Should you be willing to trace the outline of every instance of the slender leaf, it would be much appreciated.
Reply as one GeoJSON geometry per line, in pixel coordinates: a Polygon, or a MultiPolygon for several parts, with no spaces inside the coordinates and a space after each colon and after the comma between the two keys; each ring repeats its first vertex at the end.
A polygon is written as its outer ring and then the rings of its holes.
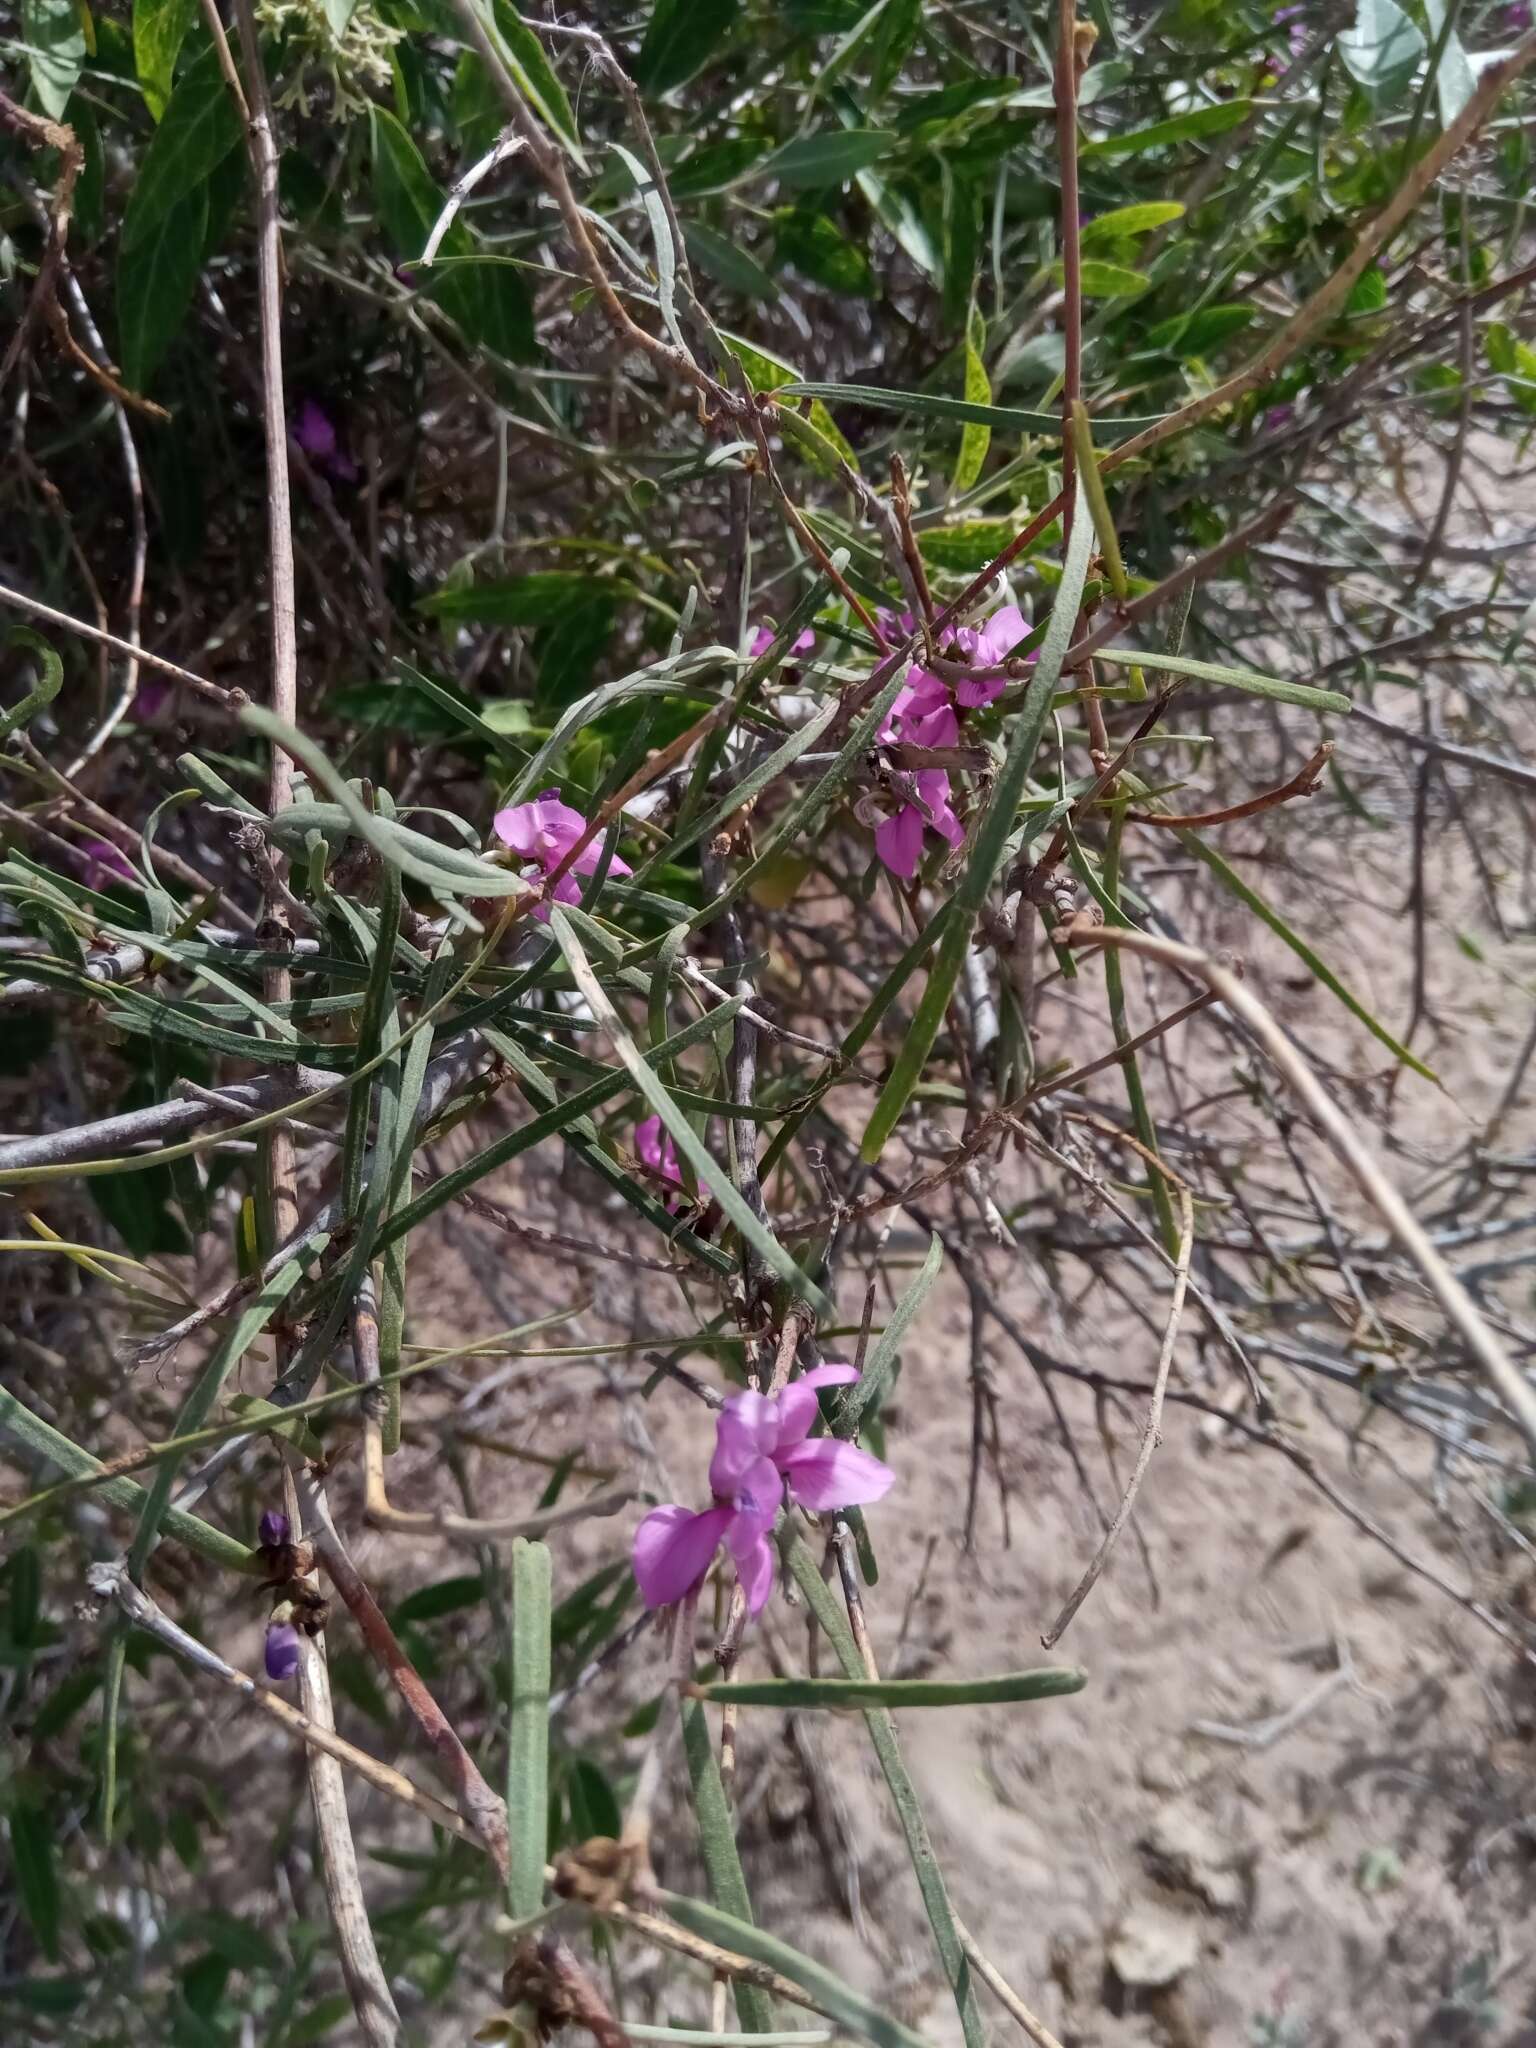
{"type": "Polygon", "coordinates": [[[892,1708],[942,1708],[973,1705],[1021,1703],[1069,1695],[1083,1690],[1087,1675],[1078,1669],[1044,1667],[980,1678],[955,1680],[902,1680],[855,1678],[791,1678],[707,1683],[694,1688],[698,1697],[722,1705],[774,1707],[786,1710],[824,1708],[845,1711],[876,1706],[892,1708]]]}
{"type": "Polygon", "coordinates": [[[732,28],[741,10],[741,0],[656,0],[633,72],[638,82],[651,93],[661,94],[688,81],[711,59],[732,28]]]}
{"type": "Polygon", "coordinates": [[[133,0],[132,33],[136,75],[149,112],[157,124],[162,120],[171,96],[175,64],[186,34],[197,14],[197,0],[133,0]]]}
{"type": "Polygon", "coordinates": [[[842,128],[797,137],[760,163],[751,175],[770,177],[789,188],[841,185],[889,152],[898,140],[894,132],[885,130],[842,128]]]}
{"type": "MultiPolygon", "coordinates": [[[[973,422],[1013,434],[1060,435],[1060,413],[991,405],[939,394],[853,384],[789,381],[778,390],[781,397],[818,397],[830,404],[845,403],[865,408],[962,423],[973,422]]],[[[1143,417],[1097,418],[1093,421],[1095,445],[1110,446],[1160,422],[1161,415],[1143,417]]]]}
{"type": "Polygon", "coordinates": [[[515,1920],[538,1913],[543,1903],[548,1824],[548,1749],[551,1655],[552,1557],[546,1545],[519,1538],[512,1545],[512,1640],[511,1705],[507,1783],[510,1859],[507,1890],[508,1910],[515,1920]]]}
{"type": "MultiPolygon", "coordinates": [[[[708,1719],[698,1700],[690,1697],[681,1703],[684,1749],[707,1878],[715,1906],[742,1922],[755,1925],[748,1889],[737,1850],[732,1816],[710,1733],[708,1719]]],[[[738,2017],[744,2032],[762,2033],[774,2026],[773,2005],[764,1990],[738,1978],[733,1985],[738,2017]]]]}
{"type": "Polygon", "coordinates": [[[1107,646],[1096,649],[1094,658],[1117,665],[1155,668],[1220,684],[1248,693],[1324,712],[1349,713],[1351,699],[1337,692],[1289,682],[1252,671],[1165,653],[1152,653],[1107,646]]]}

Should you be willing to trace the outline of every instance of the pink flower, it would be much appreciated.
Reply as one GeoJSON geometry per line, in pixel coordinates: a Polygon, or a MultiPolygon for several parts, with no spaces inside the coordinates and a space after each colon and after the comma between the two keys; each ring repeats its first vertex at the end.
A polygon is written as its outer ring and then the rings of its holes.
{"type": "Polygon", "coordinates": [[[959,738],[959,722],[949,688],[940,677],[914,665],[910,671],[902,728],[902,738],[916,747],[929,748],[955,745],[959,738]]]}
{"type": "MultiPolygon", "coordinates": [[[[984,670],[998,668],[1029,631],[1028,623],[1016,605],[1010,604],[998,609],[980,628],[959,628],[953,637],[956,649],[969,657],[973,665],[984,670]]],[[[1005,687],[1003,677],[993,676],[958,682],[955,692],[957,703],[968,708],[981,708],[995,700],[1005,687]]]]}
{"type": "Polygon", "coordinates": [[[665,1179],[680,1186],[682,1178],[674,1142],[666,1131],[659,1115],[653,1115],[635,1127],[634,1137],[637,1154],[645,1165],[665,1179]]]}
{"type": "Polygon", "coordinates": [[[174,686],[163,676],[141,675],[137,683],[131,708],[134,718],[143,721],[152,720],[158,716],[169,700],[174,686]]]}
{"type": "Polygon", "coordinates": [[[773,1588],[773,1557],[769,1536],[787,1487],[790,1499],[815,1512],[868,1504],[884,1497],[896,1475],[872,1454],[834,1437],[808,1437],[818,1415],[817,1388],[854,1381],[859,1375],[850,1364],[830,1362],[804,1374],[776,1397],[746,1391],[727,1400],[718,1418],[716,1446],[708,1474],[714,1505],[698,1513],[674,1504],[654,1509],[640,1524],[633,1543],[633,1568],[645,1604],[652,1608],[674,1604],[700,1587],[720,1546],[729,1549],[751,1615],[759,1613],[773,1588]]]}
{"type": "MultiPolygon", "coordinates": [[[[755,660],[767,651],[774,639],[776,630],[772,625],[764,624],[758,627],[748,649],[749,657],[755,660]]],[[[805,629],[793,642],[789,651],[791,655],[808,654],[815,650],[815,633],[810,629],[805,629]]]]}
{"type": "MultiPolygon", "coordinates": [[[[587,822],[580,812],[563,802],[557,789],[548,789],[532,801],[499,810],[492,821],[495,834],[515,852],[538,865],[546,877],[557,868],[586,830],[587,822]]],[[[594,874],[601,855],[601,843],[595,838],[580,853],[554,886],[554,899],[564,903],[579,903],[582,896],[578,878],[594,874]]],[[[615,854],[609,865],[609,875],[625,876],[633,873],[629,865],[615,854]]],[[[533,914],[542,921],[547,921],[547,907],[541,904],[533,914]]]]}
{"type": "Polygon", "coordinates": [[[877,854],[889,871],[902,880],[912,880],[922,856],[924,828],[929,826],[947,840],[952,849],[963,843],[964,831],[951,806],[949,774],[943,769],[931,769],[897,777],[898,785],[906,791],[908,799],[895,814],[882,820],[875,833],[877,854]]]}

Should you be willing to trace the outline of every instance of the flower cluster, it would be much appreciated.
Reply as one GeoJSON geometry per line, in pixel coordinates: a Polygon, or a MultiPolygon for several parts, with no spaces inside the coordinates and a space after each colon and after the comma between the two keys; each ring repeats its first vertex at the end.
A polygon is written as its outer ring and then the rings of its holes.
{"type": "MultiPolygon", "coordinates": [[[[587,829],[587,820],[578,811],[563,802],[557,789],[549,789],[533,800],[497,811],[492,827],[502,842],[522,857],[537,864],[546,879],[564,860],[587,829]]],[[[602,855],[600,839],[589,842],[553,886],[554,900],[577,905],[581,899],[580,878],[592,876],[602,855]]],[[[626,876],[633,872],[623,859],[615,855],[609,863],[609,875],[626,876]]],[[[533,914],[547,921],[547,908],[541,904],[533,914]]]]}
{"type": "Polygon", "coordinates": [[[773,1587],[773,1551],[768,1537],[785,1496],[813,1512],[865,1505],[883,1498],[896,1475],[872,1454],[834,1437],[809,1437],[818,1413],[817,1389],[858,1379],[853,1365],[830,1362],[804,1374],[775,1397],[748,1391],[727,1399],[718,1417],[716,1445],[709,1469],[712,1506],[697,1513],[677,1504],[655,1508],[640,1524],[633,1542],[633,1568],[644,1601],[651,1609],[674,1604],[698,1589],[722,1544],[731,1555],[750,1615],[761,1611],[773,1587]]]}
{"type": "Polygon", "coordinates": [[[312,97],[329,101],[329,119],[340,122],[368,112],[373,94],[388,87],[391,81],[393,49],[407,31],[386,23],[370,0],[360,0],[340,13],[341,28],[337,29],[335,13],[321,0],[257,0],[255,14],[263,26],[284,39],[283,59],[290,76],[275,98],[278,107],[296,106],[308,116],[312,97]]]}
{"type": "MultiPolygon", "coordinates": [[[[978,627],[947,628],[940,639],[940,652],[969,663],[975,672],[951,685],[938,675],[914,662],[881,730],[882,743],[900,741],[926,750],[956,745],[959,738],[961,712],[990,706],[1007,684],[1000,667],[1030,629],[1017,605],[1007,604],[978,627]]],[[[901,806],[876,826],[876,852],[889,871],[904,881],[914,878],[922,855],[925,830],[933,830],[953,848],[962,844],[964,833],[952,806],[948,770],[937,768],[902,774],[895,779],[901,806]]],[[[908,612],[889,623],[909,634],[915,623],[908,612]]]]}

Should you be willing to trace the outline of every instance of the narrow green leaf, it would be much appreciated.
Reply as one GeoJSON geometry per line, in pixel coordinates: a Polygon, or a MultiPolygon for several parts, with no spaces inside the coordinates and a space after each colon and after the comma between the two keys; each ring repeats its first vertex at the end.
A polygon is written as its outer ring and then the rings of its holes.
{"type": "MultiPolygon", "coordinates": [[[[953,1992],[967,2048],[985,2048],[986,2034],[977,2005],[969,1964],[960,1945],[945,1881],[935,1856],[920,1803],[904,1763],[889,1709],[882,1704],[862,1707],[870,1738],[893,1799],[939,1954],[953,1992]]],[[[844,1613],[797,1532],[786,1521],[779,1537],[784,1559],[812,1613],[829,1640],[848,1680],[867,1684],[868,1675],[844,1613]]]]}
{"type": "Polygon", "coordinates": [[[536,33],[506,0],[493,0],[489,11],[482,6],[482,16],[516,84],[547,126],[562,140],[580,169],[587,169],[579,132],[571,102],[536,33]]]}
{"type": "Polygon", "coordinates": [[[770,302],[779,299],[779,287],[773,278],[738,242],[695,220],[682,223],[683,238],[691,260],[728,289],[749,297],[770,302]]]}
{"type": "Polygon", "coordinates": [[[536,626],[553,622],[572,610],[600,599],[610,601],[615,595],[634,596],[633,586],[580,571],[536,571],[509,579],[444,588],[418,600],[417,608],[433,617],[451,622],[468,621],[506,626],[536,626]]]}
{"type": "Polygon", "coordinates": [[[511,1703],[507,1787],[510,1858],[507,1889],[508,1911],[515,1920],[536,1914],[543,1904],[548,1825],[548,1744],[551,1656],[552,1554],[545,1545],[520,1538],[512,1545],[512,1642],[511,1703]]]}
{"type": "MultiPolygon", "coordinates": [[[[969,404],[990,408],[992,391],[983,356],[984,328],[979,315],[974,312],[968,320],[964,350],[964,400],[969,404]]],[[[972,419],[963,426],[960,451],[953,474],[952,489],[957,496],[971,490],[981,475],[990,445],[992,428],[972,419]]]]}
{"type": "Polygon", "coordinates": [[[892,1374],[902,1342],[937,1279],[943,1263],[943,1246],[938,1234],[933,1234],[921,1268],[897,1303],[866,1362],[859,1380],[849,1385],[835,1413],[832,1433],[847,1440],[857,1432],[866,1411],[883,1391],[892,1374]]]}
{"type": "MultiPolygon", "coordinates": [[[[1099,258],[1086,257],[1080,263],[1080,288],[1084,297],[1109,299],[1135,296],[1148,289],[1150,280],[1140,272],[1099,258]]],[[[1059,289],[1064,275],[1061,264],[1052,266],[1052,280],[1059,289]]]]}
{"type": "Polygon", "coordinates": [[[1080,233],[1080,246],[1085,252],[1103,243],[1118,241],[1154,230],[1182,217],[1186,209],[1180,201],[1152,201],[1129,205],[1104,212],[1083,223],[1080,233]]]}
{"type": "MultiPolygon", "coordinates": [[[[731,1811],[722,1780],[706,1714],[697,1699],[687,1698],[681,1704],[684,1748],[705,1868],[714,1905],[747,1925],[756,1924],[737,1848],[731,1811]]],[[[737,1978],[733,1985],[738,2017],[744,2032],[762,2033],[774,2025],[773,2006],[764,1990],[737,1978]]]]}
{"type": "Polygon", "coordinates": [[[1046,1667],[965,1680],[944,1681],[843,1678],[789,1678],[701,1684],[694,1689],[698,1697],[715,1703],[788,1709],[819,1708],[845,1711],[876,1706],[892,1708],[942,1708],[973,1705],[1021,1703],[1069,1695],[1083,1690],[1087,1675],[1079,1669],[1046,1667]]]}
{"type": "Polygon", "coordinates": [[[741,1236],[751,1244],[767,1266],[821,1314],[835,1314],[830,1302],[748,1205],[697,1136],[687,1116],[671,1096],[652,1066],[648,1064],[590,965],[563,906],[550,905],[550,929],[596,1019],[604,1026],[619,1058],[652,1111],[659,1115],[676,1146],[741,1236]]]}
{"type": "MultiPolygon", "coordinates": [[[[990,426],[1009,433],[1059,436],[1062,427],[1059,413],[986,404],[939,394],[853,384],[789,381],[779,387],[779,395],[786,398],[804,396],[918,417],[990,426]]],[[[1095,445],[1113,446],[1146,428],[1158,424],[1163,415],[1128,418],[1096,418],[1093,422],[1095,445]]]]}
{"type": "Polygon", "coordinates": [[[751,175],[774,178],[784,187],[801,188],[841,185],[888,153],[899,139],[893,131],[863,128],[831,129],[795,138],[756,166],[751,175]]]}
{"type": "Polygon", "coordinates": [[[1152,653],[1107,646],[1096,649],[1094,658],[1118,665],[1159,669],[1220,684],[1253,694],[1323,712],[1349,713],[1352,705],[1349,698],[1337,692],[1289,682],[1248,670],[1170,654],[1152,653]]]}
{"type": "Polygon", "coordinates": [[[740,1917],[690,1897],[659,1890],[656,1901],[669,1918],[720,1947],[762,1962],[797,1984],[813,1996],[818,2007],[834,2017],[840,2025],[880,2048],[933,2048],[933,2044],[862,1997],[835,1972],[740,1917]]]}
{"type": "Polygon", "coordinates": [[[1227,132],[1247,119],[1254,103],[1248,98],[1235,98],[1229,101],[1201,107],[1142,128],[1100,138],[1084,144],[1080,153],[1085,158],[1118,158],[1174,146],[1185,141],[1204,139],[1227,132]]]}
{"type": "Polygon", "coordinates": [[[1426,1079],[1440,1086],[1438,1075],[1397,1040],[1354,995],[1298,933],[1244,880],[1200,834],[1188,830],[1174,834],[1185,849],[1213,870],[1223,885],[1290,948],[1318,981],[1322,983],[1365,1028],[1401,1062],[1426,1079]]]}
{"type": "Polygon", "coordinates": [[[55,1833],[45,1814],[33,1804],[19,1802],[11,1808],[9,1819],[10,1844],[17,1898],[45,1957],[51,1962],[59,1961],[61,1899],[55,1859],[55,1833]]]}

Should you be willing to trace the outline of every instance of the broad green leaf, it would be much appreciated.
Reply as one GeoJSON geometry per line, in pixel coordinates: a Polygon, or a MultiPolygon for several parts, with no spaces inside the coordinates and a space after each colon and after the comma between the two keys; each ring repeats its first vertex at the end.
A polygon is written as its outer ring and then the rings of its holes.
{"type": "Polygon", "coordinates": [[[1445,37],[1435,72],[1436,92],[1442,126],[1447,127],[1452,124],[1475,90],[1476,76],[1453,24],[1448,22],[1447,0],[1424,0],[1425,13],[1430,35],[1431,55],[1445,37]]]}
{"type": "Polygon", "coordinates": [[[760,164],[753,176],[770,176],[786,187],[812,187],[840,185],[888,153],[898,140],[893,131],[844,127],[795,138],[760,164]]]}
{"type": "Polygon", "coordinates": [[[454,622],[469,621],[507,626],[542,626],[585,604],[634,595],[633,586],[575,571],[539,571],[506,580],[443,589],[418,601],[418,608],[434,617],[454,622]]]}
{"type": "Polygon", "coordinates": [[[1241,305],[1213,305],[1157,323],[1141,337],[1145,348],[1179,354],[1187,358],[1201,355],[1250,323],[1255,315],[1252,307],[1241,305]]]}
{"type": "Polygon", "coordinates": [[[773,278],[739,243],[698,222],[686,222],[681,225],[689,259],[727,288],[757,299],[773,301],[779,297],[779,287],[773,278]]]}
{"type": "Polygon", "coordinates": [[[1080,246],[1085,252],[1102,243],[1111,242],[1149,232],[1182,217],[1186,209],[1180,201],[1151,201],[1109,210],[1083,223],[1080,232],[1080,246]]]}
{"type": "Polygon", "coordinates": [[[711,59],[736,22],[741,9],[741,0],[655,0],[642,45],[632,71],[638,83],[650,93],[662,94],[692,78],[711,59]]]}
{"type": "Polygon", "coordinates": [[[1014,521],[978,519],[957,521],[942,527],[924,527],[917,534],[919,550],[925,561],[940,568],[963,574],[974,574],[999,555],[1011,540],[1017,529],[1014,521]]]}
{"type": "Polygon", "coordinates": [[[133,49],[137,78],[149,112],[157,124],[162,120],[171,96],[175,64],[187,32],[197,14],[197,0],[134,0],[132,23],[133,49]]]}
{"type": "Polygon", "coordinates": [[[27,50],[32,85],[40,107],[53,120],[62,120],[86,59],[86,42],[78,0],[21,0],[21,31],[27,50]]]}
{"type": "Polygon", "coordinates": [[[1505,381],[1509,397],[1519,410],[1529,415],[1536,414],[1536,350],[1519,340],[1507,326],[1494,321],[1486,328],[1484,336],[1485,349],[1490,368],[1505,381]]]}
{"type": "MultiPolygon", "coordinates": [[[[951,483],[956,494],[968,493],[980,477],[990,445],[992,429],[988,424],[970,420],[963,426],[960,451],[951,483]]],[[[968,321],[964,349],[965,386],[964,397],[966,403],[989,407],[993,395],[983,356],[984,328],[979,314],[974,313],[968,321]]]]}
{"type": "MultiPolygon", "coordinates": [[[[120,275],[130,253],[184,233],[188,216],[181,210],[200,197],[206,203],[206,187],[215,170],[241,142],[241,120],[211,44],[187,67],[171,93],[160,123],[145,152],[123,216],[119,261],[120,275]]],[[[200,260],[203,245],[201,229],[191,251],[200,260]]]]}
{"type": "Polygon", "coordinates": [[[1018,1703],[1072,1695],[1082,1690],[1087,1682],[1085,1672],[1069,1667],[1043,1667],[1035,1669],[955,1681],[848,1678],[780,1678],[757,1681],[705,1683],[692,1689],[697,1696],[715,1703],[792,1709],[821,1708],[846,1711],[876,1706],[892,1708],[941,1708],[973,1705],[1018,1703]]]}
{"type": "MultiPolygon", "coordinates": [[[[492,0],[486,24],[516,84],[543,121],[565,144],[579,167],[587,168],[578,127],[567,93],[551,64],[539,36],[506,0],[492,0]]],[[[482,18],[488,15],[482,1],[482,18]]]]}
{"type": "MultiPolygon", "coordinates": [[[[981,404],[940,394],[865,385],[792,381],[794,372],[781,395],[821,398],[830,404],[848,403],[859,407],[958,422],[973,422],[1013,433],[1060,436],[1060,413],[981,404]]],[[[1159,422],[1163,415],[1130,418],[1093,420],[1094,444],[1109,447],[1159,422]]]]}
{"type": "Polygon", "coordinates": [[[182,201],[161,217],[156,230],[131,247],[125,232],[119,248],[116,277],[116,309],[118,325],[118,352],[127,386],[141,390],[147,386],[187,313],[202,267],[207,215],[207,184],[194,187],[182,201]]]}
{"type": "MultiPolygon", "coordinates": [[[[429,268],[418,275],[419,287],[429,290],[467,338],[514,362],[528,362],[536,356],[531,301],[517,269],[504,264],[466,267],[450,266],[438,279],[429,268]]],[[[376,104],[370,111],[375,199],[384,229],[398,259],[408,265],[419,260],[444,201],[412,137],[395,116],[376,104]]],[[[456,220],[443,239],[440,252],[447,257],[475,256],[479,245],[461,220],[456,220]]]]}
{"type": "Polygon", "coordinates": [[[798,391],[806,388],[794,383],[799,376],[798,369],[760,346],[722,329],[721,336],[728,349],[741,365],[754,392],[773,391],[787,385],[798,391]]]}
{"type": "Polygon", "coordinates": [[[18,1801],[10,1810],[8,1825],[16,1897],[44,1956],[51,1962],[59,1961],[61,1899],[55,1859],[56,1832],[43,1812],[36,1806],[18,1801]]]}
{"type": "Polygon", "coordinates": [[[1225,133],[1245,122],[1254,104],[1248,98],[1235,98],[1229,101],[1198,108],[1139,129],[1098,138],[1083,145],[1081,155],[1085,158],[1109,159],[1135,155],[1225,133]]]}
{"type": "MultiPolygon", "coordinates": [[[[1080,285],[1084,298],[1118,298],[1135,296],[1148,289],[1149,279],[1138,271],[1100,259],[1088,257],[1080,263],[1080,285]]],[[[1059,262],[1052,267],[1052,279],[1059,289],[1063,281],[1063,268],[1059,262]]]]}
{"type": "Polygon", "coordinates": [[[835,292],[870,298],[876,295],[876,279],[866,250],[846,238],[827,215],[798,208],[781,210],[775,217],[775,255],[778,262],[791,264],[811,280],[835,292]]]}
{"type": "Polygon", "coordinates": [[[1094,658],[1123,666],[1142,666],[1148,669],[1160,669],[1224,685],[1281,702],[1294,703],[1316,711],[1349,713],[1351,700],[1340,693],[1271,677],[1252,671],[1165,653],[1153,653],[1107,646],[1096,649],[1094,658]]]}
{"type": "Polygon", "coordinates": [[[922,24],[923,0],[888,0],[879,21],[870,51],[869,98],[875,103],[886,95],[898,78],[910,54],[922,24]]]}
{"type": "Polygon", "coordinates": [[[1357,0],[1355,22],[1337,37],[1334,46],[1341,62],[1351,75],[1377,99],[1390,99],[1407,89],[1425,55],[1426,46],[1422,32],[1410,16],[1392,0],[1357,0]]]}
{"type": "Polygon", "coordinates": [[[1367,314],[1383,310],[1388,302],[1388,289],[1385,276],[1379,266],[1371,265],[1358,277],[1345,302],[1344,311],[1346,315],[1367,314]]]}
{"type": "Polygon", "coordinates": [[[548,1768],[551,1650],[551,1553],[545,1545],[519,1538],[512,1545],[512,1640],[511,1699],[507,1786],[510,1859],[507,1887],[508,1912],[516,1920],[538,1913],[543,1902],[548,1828],[548,1768]]]}

